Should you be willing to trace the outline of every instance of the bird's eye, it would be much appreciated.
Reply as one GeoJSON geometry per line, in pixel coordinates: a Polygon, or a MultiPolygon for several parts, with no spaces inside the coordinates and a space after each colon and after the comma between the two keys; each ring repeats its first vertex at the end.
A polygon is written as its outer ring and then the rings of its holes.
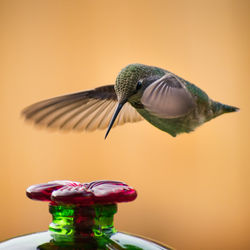
{"type": "Polygon", "coordinates": [[[142,80],[139,80],[137,83],[136,90],[139,90],[142,86],[142,80]]]}

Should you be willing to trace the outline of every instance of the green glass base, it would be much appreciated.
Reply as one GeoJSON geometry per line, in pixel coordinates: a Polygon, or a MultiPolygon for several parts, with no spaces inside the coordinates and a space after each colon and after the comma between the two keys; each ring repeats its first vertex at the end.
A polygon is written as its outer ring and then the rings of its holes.
{"type": "Polygon", "coordinates": [[[119,232],[112,234],[112,236],[108,238],[101,237],[101,238],[94,242],[87,241],[86,243],[82,243],[70,245],[56,245],[53,241],[51,237],[49,231],[45,232],[41,232],[23,236],[17,237],[0,243],[0,250],[38,250],[36,249],[43,250],[79,250],[84,249],[101,250],[108,249],[117,250],[121,249],[138,250],[163,250],[170,250],[173,249],[152,241],[140,237],[127,234],[119,232]]]}

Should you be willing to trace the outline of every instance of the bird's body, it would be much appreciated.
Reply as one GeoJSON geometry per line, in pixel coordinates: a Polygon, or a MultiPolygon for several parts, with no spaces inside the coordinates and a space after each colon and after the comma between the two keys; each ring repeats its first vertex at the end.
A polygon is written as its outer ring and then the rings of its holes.
{"type": "Polygon", "coordinates": [[[236,111],[236,107],[225,105],[210,99],[206,93],[191,83],[166,70],[156,67],[149,66],[141,64],[131,64],[124,68],[119,74],[114,85],[108,85],[91,90],[54,98],[34,104],[25,109],[23,113],[27,119],[33,120],[36,124],[40,124],[61,129],[90,130],[109,127],[106,136],[113,125],[142,120],[142,117],[156,127],[174,136],[181,133],[193,131],[197,127],[206,122],[224,113],[236,111]]]}
{"type": "MultiPolygon", "coordinates": [[[[165,75],[168,74],[172,75],[184,83],[187,89],[192,96],[195,103],[195,107],[189,112],[185,115],[178,117],[162,118],[152,113],[145,109],[141,101],[143,91],[142,89],[141,93],[128,99],[128,101],[138,112],[141,116],[153,125],[162,130],[168,133],[173,136],[175,136],[180,133],[186,132],[187,133],[193,131],[195,128],[223,113],[235,111],[235,107],[224,105],[218,102],[212,101],[205,92],[193,84],[173,74],[166,70],[161,69],[156,67],[151,67],[147,73],[147,66],[141,65],[140,66],[142,70],[145,66],[146,75],[145,79],[150,79],[151,76],[154,79],[159,79],[165,75]]],[[[118,77],[118,81],[121,81],[121,79],[126,79],[129,72],[133,71],[133,67],[136,71],[138,67],[135,63],[134,65],[130,65],[123,70],[118,77]]],[[[152,81],[145,81],[145,88],[150,84],[152,84],[152,81]]],[[[144,73],[140,73],[139,76],[144,73]]]]}

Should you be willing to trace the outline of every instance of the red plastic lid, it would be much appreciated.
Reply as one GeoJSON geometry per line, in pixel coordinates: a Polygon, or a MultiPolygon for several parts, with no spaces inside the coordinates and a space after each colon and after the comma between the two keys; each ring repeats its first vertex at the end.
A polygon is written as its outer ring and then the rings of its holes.
{"type": "Polygon", "coordinates": [[[34,185],[29,187],[26,192],[27,196],[31,199],[35,200],[46,201],[58,204],[77,204],[82,205],[105,204],[123,202],[128,202],[133,200],[138,196],[135,190],[124,183],[116,181],[96,181],[89,183],[83,183],[68,181],[54,181],[46,183],[34,185]]]}

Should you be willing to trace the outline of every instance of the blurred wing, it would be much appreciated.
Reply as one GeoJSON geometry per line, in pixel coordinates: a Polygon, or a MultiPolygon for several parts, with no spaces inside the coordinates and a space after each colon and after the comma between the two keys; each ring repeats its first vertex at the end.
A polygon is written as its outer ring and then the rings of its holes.
{"type": "Polygon", "coordinates": [[[187,90],[186,86],[183,81],[171,73],[167,73],[166,75],[150,84],[144,91],[141,98],[141,102],[144,106],[145,109],[161,118],[175,118],[183,116],[190,112],[195,106],[195,103],[193,98],[189,91],[187,90]]]}
{"type": "MultiPolygon", "coordinates": [[[[114,85],[107,85],[92,90],[80,92],[63,96],[53,98],[36,103],[24,109],[22,113],[27,120],[31,120],[37,125],[45,127],[66,130],[76,130],[80,131],[85,130],[91,131],[97,129],[102,129],[107,128],[116,106],[117,102],[117,98],[114,89],[114,85]]],[[[126,103],[118,116],[114,126],[123,124],[127,122],[134,122],[142,120],[142,118],[136,110],[128,103],[126,103]]]]}

